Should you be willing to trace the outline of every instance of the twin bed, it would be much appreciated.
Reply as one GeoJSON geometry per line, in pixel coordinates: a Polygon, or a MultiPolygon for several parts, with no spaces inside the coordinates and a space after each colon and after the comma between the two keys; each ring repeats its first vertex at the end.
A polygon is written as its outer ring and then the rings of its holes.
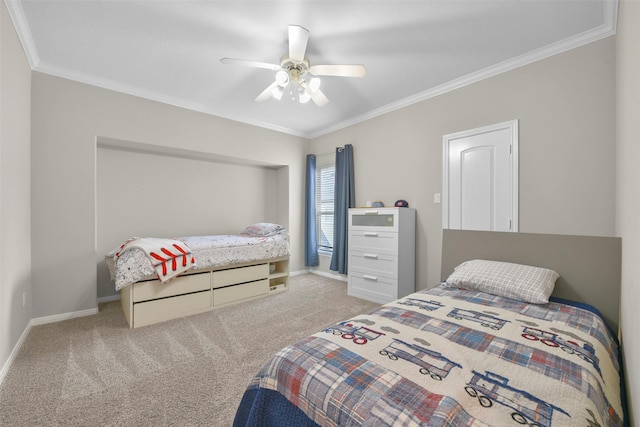
{"type": "Polygon", "coordinates": [[[219,307],[288,290],[289,237],[286,229],[278,224],[266,223],[256,223],[244,228],[239,234],[183,237],[174,239],[134,238],[128,240],[107,254],[105,259],[116,288],[121,294],[121,302],[126,320],[131,328],[150,325],[164,321],[207,311],[219,307]]]}
{"type": "Polygon", "coordinates": [[[620,352],[616,336],[620,290],[620,238],[443,230],[442,286],[416,293],[326,328],[277,352],[249,384],[236,413],[234,426],[359,426],[363,425],[424,426],[519,426],[625,426],[620,352]]]}

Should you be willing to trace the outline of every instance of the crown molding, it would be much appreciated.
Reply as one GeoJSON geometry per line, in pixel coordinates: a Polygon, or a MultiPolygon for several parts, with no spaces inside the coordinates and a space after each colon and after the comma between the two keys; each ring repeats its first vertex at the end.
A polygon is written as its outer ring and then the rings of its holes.
{"type": "Polygon", "coordinates": [[[618,0],[610,0],[605,3],[605,24],[572,37],[565,39],[503,62],[472,73],[427,90],[386,105],[354,118],[337,123],[309,135],[308,139],[313,139],[365,121],[412,105],[463,87],[498,75],[579,47],[611,36],[616,35],[618,0]]]}
{"type": "Polygon", "coordinates": [[[359,116],[327,126],[315,131],[305,131],[283,127],[237,115],[231,115],[197,103],[153,92],[142,90],[110,80],[55,67],[40,61],[20,0],[4,0],[32,70],[131,95],[187,109],[254,126],[307,139],[313,139],[423,101],[506,72],[599,40],[616,34],[618,0],[604,0],[604,22],[601,26],[574,36],[478,71],[427,90],[380,107],[359,116]]]}
{"type": "Polygon", "coordinates": [[[225,119],[271,130],[278,132],[308,139],[308,134],[304,132],[275,125],[257,120],[253,120],[243,116],[235,116],[219,111],[208,106],[192,102],[182,99],[151,91],[147,91],[115,81],[54,66],[41,62],[36,67],[32,67],[32,70],[46,74],[113,91],[145,99],[162,103],[176,107],[203,113],[225,119]]]}
{"type": "Polygon", "coordinates": [[[32,70],[40,62],[38,54],[32,37],[30,28],[24,14],[21,2],[16,0],[3,0],[6,6],[10,17],[13,23],[26,56],[32,70]]]}

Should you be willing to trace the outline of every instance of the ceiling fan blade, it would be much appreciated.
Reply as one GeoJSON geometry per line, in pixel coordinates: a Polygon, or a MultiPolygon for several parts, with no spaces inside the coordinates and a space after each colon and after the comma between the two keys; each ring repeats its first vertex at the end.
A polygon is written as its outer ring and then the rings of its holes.
{"type": "Polygon", "coordinates": [[[305,55],[307,44],[309,37],[309,31],[303,27],[296,25],[289,25],[288,29],[289,37],[289,58],[294,62],[303,62],[305,55]]]}
{"type": "Polygon", "coordinates": [[[331,76],[354,77],[363,77],[366,73],[366,69],[364,65],[358,64],[352,65],[313,65],[309,68],[309,72],[314,75],[321,76],[331,76]]]}
{"type": "Polygon", "coordinates": [[[240,59],[228,58],[220,58],[220,62],[224,64],[246,66],[256,68],[263,68],[275,71],[282,69],[280,65],[273,64],[240,59]]]}
{"type": "Polygon", "coordinates": [[[314,92],[309,92],[310,95],[312,99],[318,107],[321,107],[325,105],[329,102],[329,100],[320,89],[319,89],[314,92]]]}
{"type": "Polygon", "coordinates": [[[268,100],[272,95],[272,90],[277,86],[277,82],[274,81],[273,83],[266,88],[263,92],[258,95],[255,99],[256,102],[262,102],[268,100]]]}

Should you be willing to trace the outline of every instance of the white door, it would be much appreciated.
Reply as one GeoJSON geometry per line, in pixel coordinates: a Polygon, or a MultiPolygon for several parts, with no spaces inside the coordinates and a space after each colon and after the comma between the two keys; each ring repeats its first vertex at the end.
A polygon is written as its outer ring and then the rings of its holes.
{"type": "Polygon", "coordinates": [[[498,231],[518,231],[518,157],[517,153],[518,141],[518,121],[514,120],[507,122],[443,136],[443,228],[456,229],[498,231]]]}

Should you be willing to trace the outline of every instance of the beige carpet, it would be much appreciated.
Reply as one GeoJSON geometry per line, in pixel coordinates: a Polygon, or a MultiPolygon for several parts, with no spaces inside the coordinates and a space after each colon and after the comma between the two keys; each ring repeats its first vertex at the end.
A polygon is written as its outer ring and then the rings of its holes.
{"type": "Polygon", "coordinates": [[[272,354],[282,347],[329,325],[370,310],[377,304],[346,296],[346,283],[309,274],[290,278],[291,291],[189,317],[133,330],[128,328],[118,301],[100,305],[98,315],[33,327],[0,388],[0,426],[230,426],[244,389],[252,377],[272,354]]]}

